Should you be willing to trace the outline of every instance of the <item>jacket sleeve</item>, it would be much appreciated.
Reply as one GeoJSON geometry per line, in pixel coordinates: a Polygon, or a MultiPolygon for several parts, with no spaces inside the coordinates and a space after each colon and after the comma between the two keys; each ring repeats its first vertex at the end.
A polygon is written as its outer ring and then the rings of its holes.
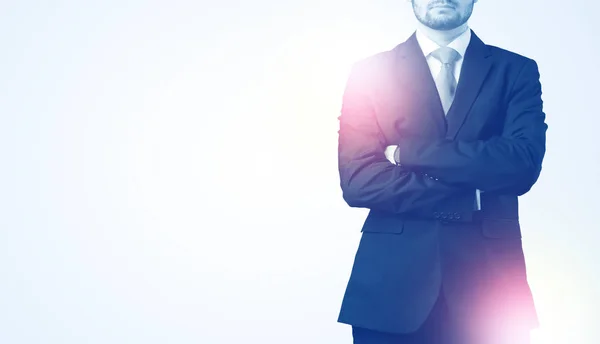
{"type": "Polygon", "coordinates": [[[433,211],[437,204],[452,199],[454,203],[462,204],[464,210],[473,210],[475,189],[467,190],[437,181],[425,175],[414,172],[405,167],[395,165],[388,161],[384,154],[385,147],[389,144],[384,137],[375,117],[372,103],[367,91],[373,79],[365,69],[355,65],[352,70],[344,91],[341,114],[339,120],[338,163],[341,187],[344,199],[349,206],[396,213],[413,213],[418,216],[433,217],[433,211]]]}
{"type": "Polygon", "coordinates": [[[510,94],[503,131],[501,135],[488,140],[468,141],[440,139],[436,140],[402,139],[399,143],[401,165],[418,168],[448,183],[458,186],[475,188],[486,191],[507,193],[521,195],[530,190],[540,175],[545,148],[547,126],[545,122],[545,115],[542,108],[541,87],[537,65],[535,61],[527,59],[518,75],[510,94]]]}

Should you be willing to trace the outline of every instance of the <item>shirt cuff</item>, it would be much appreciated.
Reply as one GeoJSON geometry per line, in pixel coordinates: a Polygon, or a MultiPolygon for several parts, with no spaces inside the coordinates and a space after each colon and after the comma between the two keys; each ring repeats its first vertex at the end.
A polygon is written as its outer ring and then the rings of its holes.
{"type": "Polygon", "coordinates": [[[395,164],[399,166],[400,164],[400,148],[398,144],[394,152],[394,158],[395,164]]]}

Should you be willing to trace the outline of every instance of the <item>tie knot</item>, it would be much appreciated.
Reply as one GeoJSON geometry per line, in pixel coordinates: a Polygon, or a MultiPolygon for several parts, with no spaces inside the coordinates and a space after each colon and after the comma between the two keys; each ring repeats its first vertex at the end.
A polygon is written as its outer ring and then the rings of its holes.
{"type": "Polygon", "coordinates": [[[457,51],[452,48],[448,47],[441,47],[431,53],[431,55],[442,63],[445,64],[452,64],[457,61],[458,61],[461,56],[460,55],[457,51]]]}

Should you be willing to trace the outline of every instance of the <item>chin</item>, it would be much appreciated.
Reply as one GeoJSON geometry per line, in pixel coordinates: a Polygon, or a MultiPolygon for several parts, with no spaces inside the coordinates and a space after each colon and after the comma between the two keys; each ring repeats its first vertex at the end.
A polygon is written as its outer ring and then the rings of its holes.
{"type": "Polygon", "coordinates": [[[435,18],[438,20],[433,20],[429,21],[428,26],[433,29],[440,30],[451,30],[456,28],[460,26],[461,25],[458,20],[453,20],[449,18],[435,18]]]}

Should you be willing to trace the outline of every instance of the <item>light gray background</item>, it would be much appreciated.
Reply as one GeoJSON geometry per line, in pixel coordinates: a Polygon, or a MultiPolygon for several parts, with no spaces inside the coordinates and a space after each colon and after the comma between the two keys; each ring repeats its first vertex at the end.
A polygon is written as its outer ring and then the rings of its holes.
{"type": "MultiPolygon", "coordinates": [[[[342,90],[352,61],[391,48],[408,37],[415,26],[409,3],[399,0],[353,1],[214,1],[2,1],[0,16],[0,344],[155,343],[245,344],[351,343],[350,327],[335,322],[367,210],[347,208],[341,197],[337,173],[337,128],[342,90]]],[[[600,5],[591,1],[481,1],[476,6],[471,25],[483,41],[535,58],[540,66],[549,130],[547,156],[539,183],[521,201],[522,224],[530,279],[543,327],[534,334],[534,344],[596,343],[597,335],[599,273],[598,225],[599,161],[597,91],[596,79],[600,78],[597,17],[600,5]]]]}

